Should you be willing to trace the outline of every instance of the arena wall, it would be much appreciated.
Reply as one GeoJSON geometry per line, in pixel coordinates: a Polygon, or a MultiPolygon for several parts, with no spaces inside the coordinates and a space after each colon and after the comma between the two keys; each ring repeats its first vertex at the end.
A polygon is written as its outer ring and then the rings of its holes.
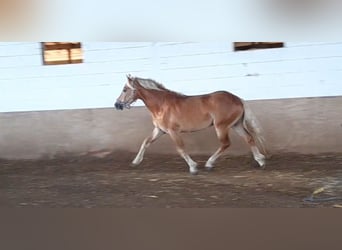
{"type": "MultiPolygon", "coordinates": [[[[124,151],[137,152],[143,139],[151,132],[153,127],[148,110],[144,107],[135,107],[130,110],[117,111],[113,108],[69,110],[21,112],[14,112],[0,113],[0,158],[7,159],[31,159],[86,155],[102,155],[116,151],[124,151]]],[[[303,98],[268,100],[260,100],[248,101],[263,129],[267,148],[270,154],[289,152],[311,154],[335,152],[342,152],[342,118],[341,114],[342,96],[337,97],[303,98]]],[[[213,129],[210,128],[199,132],[184,134],[187,149],[189,153],[211,155],[219,145],[213,129]]],[[[177,154],[169,136],[164,136],[148,148],[147,154],[177,154]]],[[[244,142],[232,131],[231,133],[232,145],[227,154],[236,155],[249,153],[248,148],[244,142]]]]}

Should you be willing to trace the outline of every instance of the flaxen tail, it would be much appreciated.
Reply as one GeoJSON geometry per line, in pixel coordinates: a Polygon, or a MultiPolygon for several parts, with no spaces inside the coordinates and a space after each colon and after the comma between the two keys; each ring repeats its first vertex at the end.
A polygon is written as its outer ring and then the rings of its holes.
{"type": "Polygon", "coordinates": [[[266,150],[265,143],[265,138],[264,138],[262,129],[256,117],[253,113],[252,111],[246,103],[247,102],[243,102],[244,107],[243,126],[250,134],[256,142],[257,146],[266,157],[268,155],[266,150]]]}

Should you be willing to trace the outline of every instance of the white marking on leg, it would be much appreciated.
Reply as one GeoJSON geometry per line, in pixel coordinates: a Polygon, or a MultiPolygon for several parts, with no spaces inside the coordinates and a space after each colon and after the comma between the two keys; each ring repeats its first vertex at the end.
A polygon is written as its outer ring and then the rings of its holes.
{"type": "Polygon", "coordinates": [[[206,168],[210,169],[212,168],[214,163],[222,154],[230,145],[229,134],[228,136],[228,131],[223,131],[216,127],[215,128],[216,132],[219,139],[221,143],[221,147],[208,159],[205,165],[206,168]]]}
{"type": "Polygon", "coordinates": [[[260,167],[263,167],[265,164],[265,157],[264,155],[260,153],[259,149],[255,146],[251,146],[251,148],[254,158],[258,163],[260,167]]]}
{"type": "Polygon", "coordinates": [[[221,152],[222,154],[221,149],[218,149],[207,161],[205,165],[206,168],[210,169],[212,168],[214,163],[221,154],[221,152]]]}
{"type": "Polygon", "coordinates": [[[262,154],[261,154],[255,143],[253,138],[253,143],[249,142],[248,136],[249,137],[251,137],[252,136],[248,134],[245,129],[241,123],[240,123],[233,127],[236,132],[242,137],[243,137],[250,146],[253,154],[254,159],[258,162],[259,166],[262,167],[265,165],[265,156],[262,154]]]}
{"type": "Polygon", "coordinates": [[[191,174],[197,174],[198,171],[197,166],[198,164],[194,161],[192,159],[189,155],[184,152],[185,151],[181,149],[177,149],[177,150],[182,157],[187,163],[189,167],[189,170],[191,174]]]}
{"type": "Polygon", "coordinates": [[[148,148],[152,142],[156,140],[162,133],[160,129],[156,127],[155,127],[152,133],[149,137],[145,138],[145,139],[142,144],[138,153],[132,163],[132,164],[137,165],[138,165],[142,162],[144,154],[146,150],[146,148],[148,148]]]}
{"type": "Polygon", "coordinates": [[[139,151],[135,158],[132,162],[132,164],[137,165],[138,165],[142,162],[144,153],[146,149],[146,139],[145,139],[141,146],[139,151]]]}
{"type": "Polygon", "coordinates": [[[191,158],[184,150],[184,143],[181,137],[176,131],[170,130],[168,132],[171,138],[174,142],[176,146],[176,148],[178,152],[187,163],[189,167],[189,170],[191,174],[195,174],[198,172],[197,167],[197,163],[191,159],[191,158]]]}

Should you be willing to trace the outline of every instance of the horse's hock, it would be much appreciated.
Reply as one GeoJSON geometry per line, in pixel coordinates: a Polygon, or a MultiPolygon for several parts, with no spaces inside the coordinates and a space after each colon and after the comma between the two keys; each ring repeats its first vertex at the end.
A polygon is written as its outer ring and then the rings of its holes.
{"type": "MultiPolygon", "coordinates": [[[[137,152],[143,139],[152,132],[153,127],[149,113],[145,107],[139,107],[119,112],[113,108],[97,109],[28,112],[0,113],[0,158],[11,159],[26,159],[49,158],[68,155],[75,156],[85,154],[91,154],[95,152],[107,152],[122,151],[137,152]]],[[[288,152],[292,152],[308,154],[342,152],[342,123],[340,111],[342,104],[342,97],[330,97],[328,98],[308,98],[248,101],[248,103],[262,126],[266,142],[267,149],[270,154],[288,152]]],[[[187,151],[191,154],[204,154],[211,155],[217,148],[219,144],[213,128],[193,133],[184,134],[187,151]]],[[[161,153],[166,154],[177,154],[173,144],[168,136],[164,136],[148,148],[147,154],[161,153]]],[[[232,145],[225,154],[239,155],[249,153],[249,149],[235,133],[231,131],[232,145]]]]}

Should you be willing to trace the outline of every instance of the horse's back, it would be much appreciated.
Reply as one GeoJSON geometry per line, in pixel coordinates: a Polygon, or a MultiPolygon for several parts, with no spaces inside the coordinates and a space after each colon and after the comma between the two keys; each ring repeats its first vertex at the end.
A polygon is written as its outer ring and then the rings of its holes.
{"type": "Polygon", "coordinates": [[[242,99],[237,96],[227,91],[218,91],[207,94],[214,99],[218,99],[220,101],[231,102],[242,103],[242,99]]]}
{"type": "Polygon", "coordinates": [[[217,91],[202,96],[203,101],[204,105],[206,105],[211,108],[216,109],[222,108],[223,107],[227,108],[232,107],[243,107],[243,103],[242,99],[235,95],[227,91],[217,91]]]}
{"type": "Polygon", "coordinates": [[[210,93],[201,95],[185,96],[183,97],[184,99],[180,101],[184,104],[183,107],[186,106],[189,108],[194,108],[198,109],[214,111],[215,110],[225,110],[233,108],[242,109],[243,109],[243,103],[242,99],[235,95],[227,91],[218,91],[210,93]]]}
{"type": "Polygon", "coordinates": [[[193,116],[210,115],[214,119],[230,119],[230,117],[241,117],[244,111],[244,107],[242,99],[235,95],[227,91],[218,91],[210,93],[196,96],[188,96],[184,106],[189,107],[185,109],[193,109],[193,116]]]}

